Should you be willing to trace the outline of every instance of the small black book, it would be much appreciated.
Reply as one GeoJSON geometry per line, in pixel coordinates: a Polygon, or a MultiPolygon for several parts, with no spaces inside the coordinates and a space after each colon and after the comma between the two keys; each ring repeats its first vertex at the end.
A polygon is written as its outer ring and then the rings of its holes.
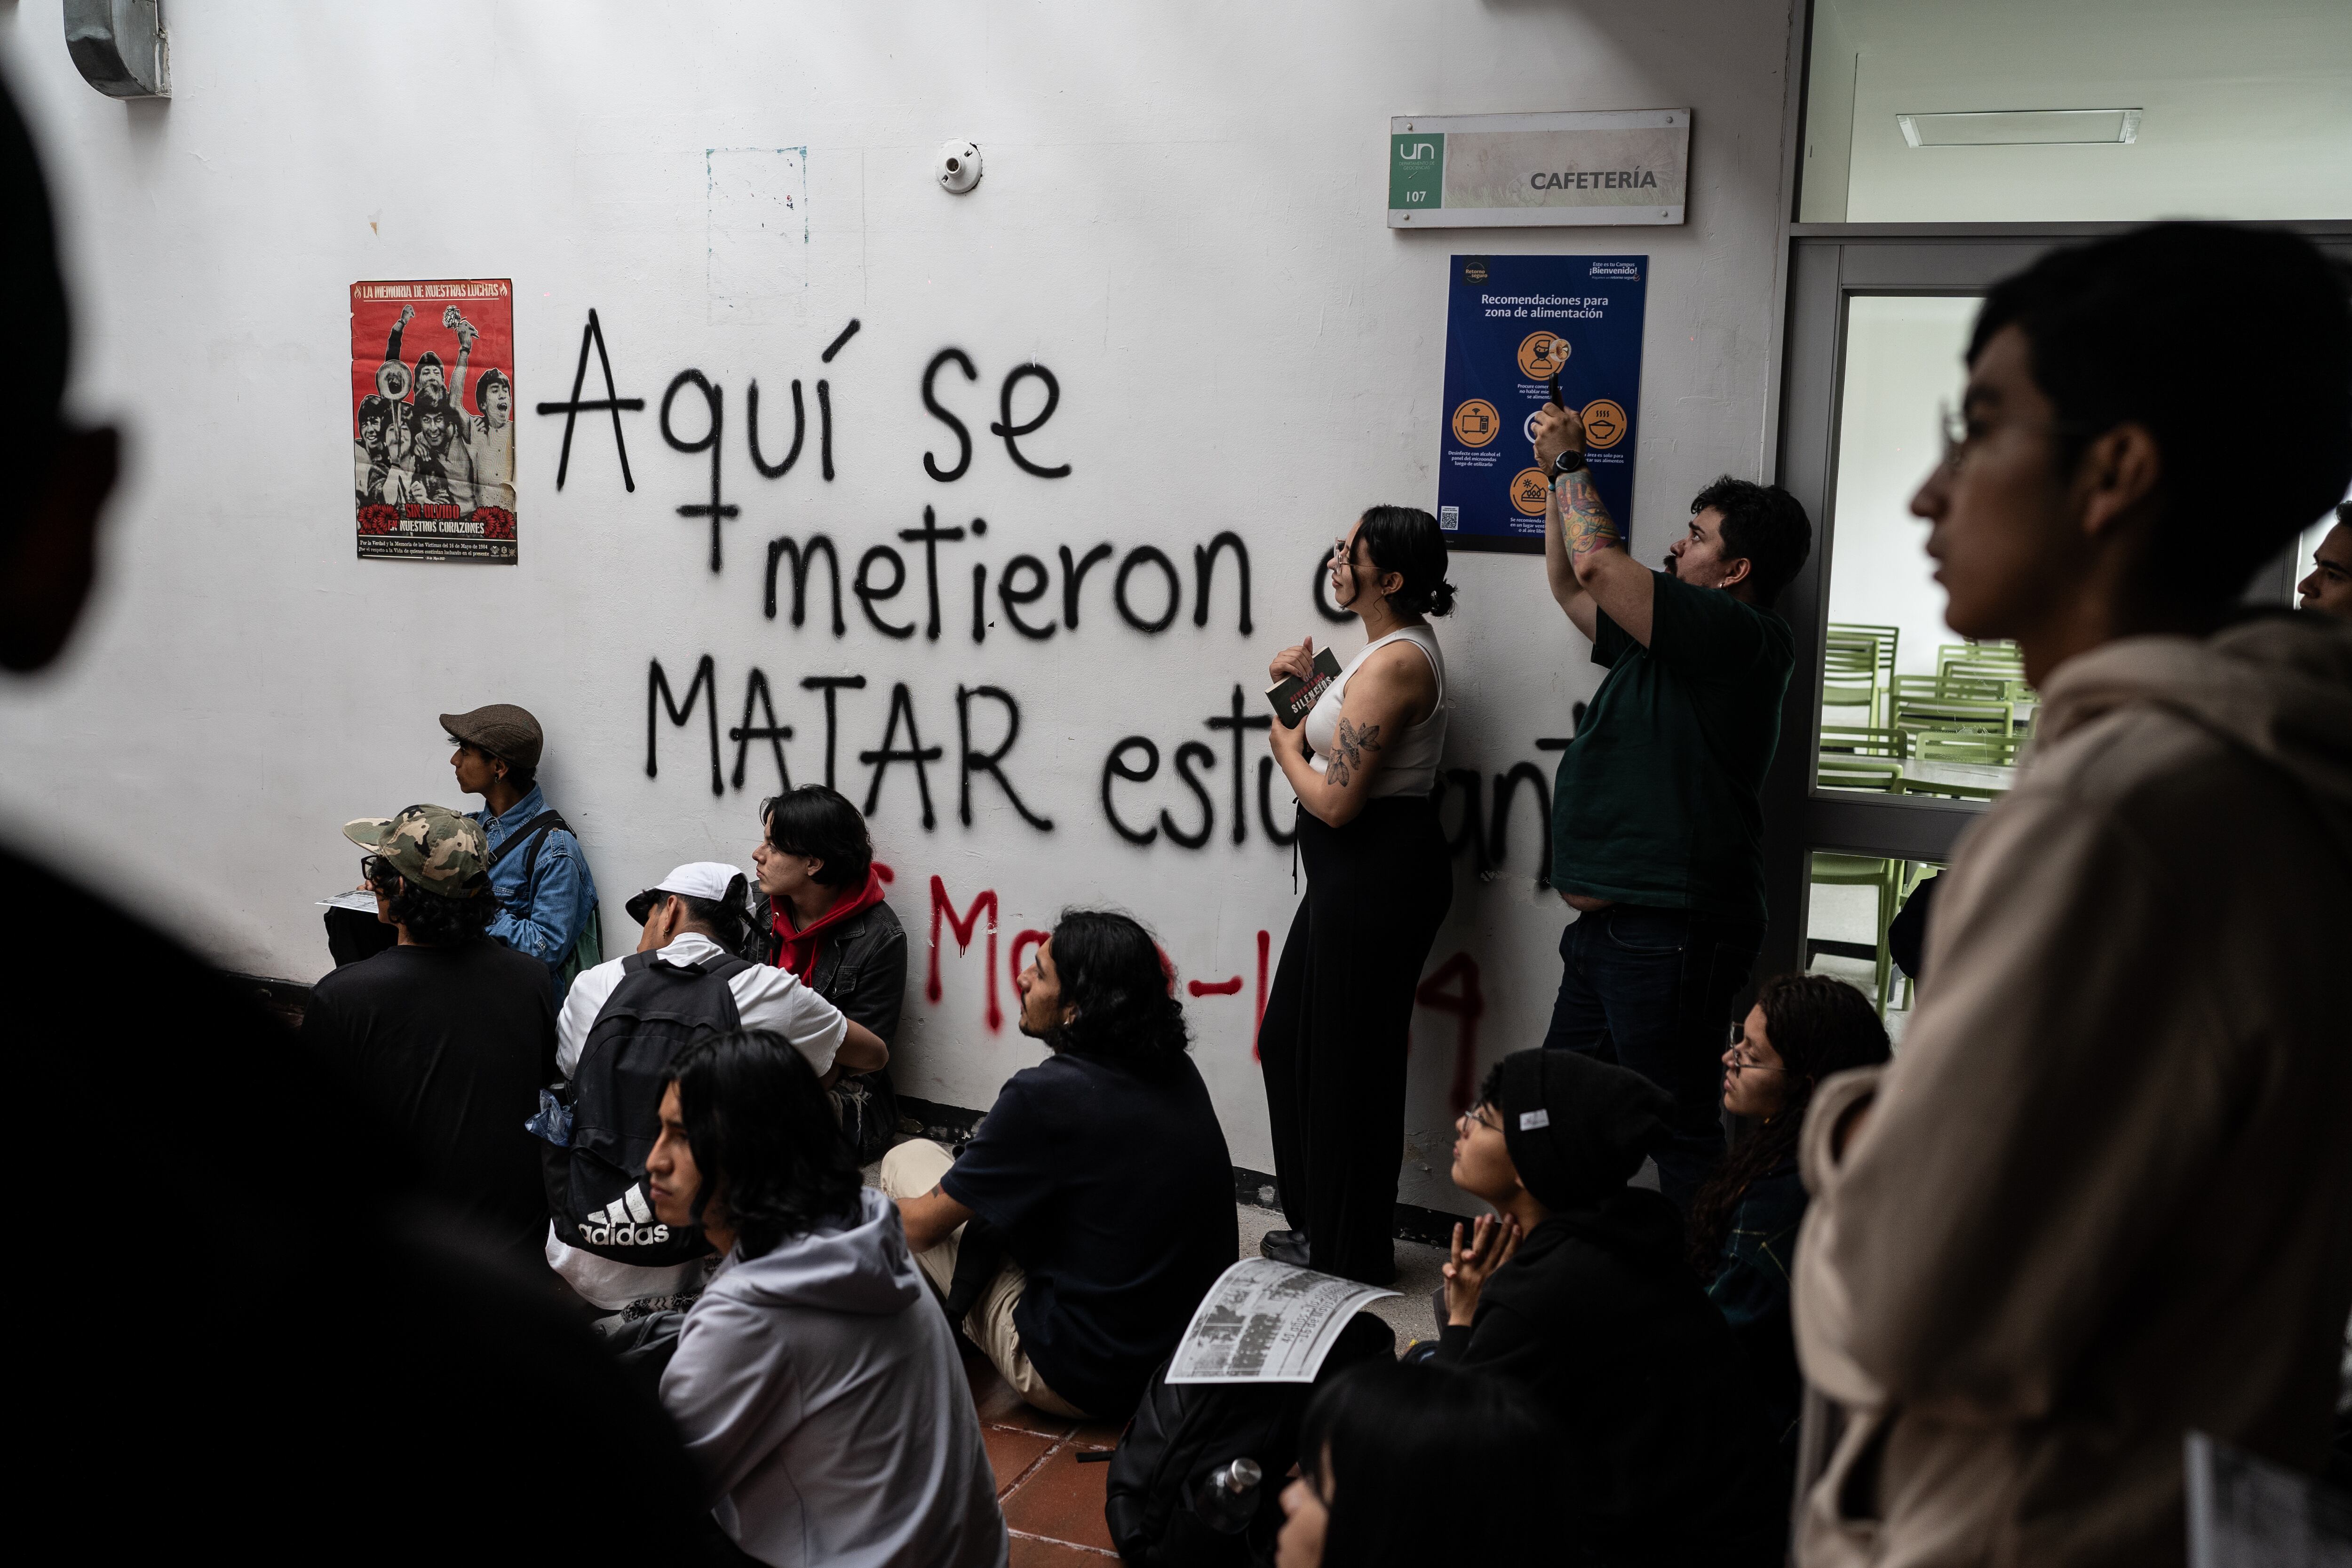
{"type": "Polygon", "coordinates": [[[1334,653],[1328,647],[1317,653],[1312,662],[1313,679],[1303,681],[1297,677],[1286,677],[1265,690],[1277,720],[1286,728],[1295,728],[1302,723],[1328,688],[1340,676],[1340,667],[1334,653]]]}

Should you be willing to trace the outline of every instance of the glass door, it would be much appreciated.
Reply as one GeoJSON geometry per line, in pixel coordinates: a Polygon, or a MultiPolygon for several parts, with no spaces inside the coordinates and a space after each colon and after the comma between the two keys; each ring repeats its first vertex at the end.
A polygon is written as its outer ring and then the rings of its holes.
{"type": "MultiPolygon", "coordinates": [[[[1773,915],[1759,974],[1816,969],[1846,977],[1879,1000],[1898,1040],[1911,988],[1893,961],[1887,927],[1920,883],[1948,863],[1960,832],[2011,787],[2032,746],[2036,701],[2012,646],[1969,643],[1949,631],[1924,550],[1927,526],[1909,513],[1908,500],[1941,455],[1940,409],[1957,405],[1965,381],[1964,349],[1983,292],[2051,247],[2116,231],[2118,225],[2053,225],[2030,236],[1864,233],[1843,225],[1837,233],[1792,235],[1778,479],[1805,506],[1816,527],[1813,554],[1782,599],[1799,654],[1766,797],[1768,892],[1773,915]]],[[[2284,557],[2249,596],[2285,601],[2294,562],[2284,557]]],[[[2329,251],[2352,255],[2352,232],[2344,225],[2301,225],[2329,251]]]]}

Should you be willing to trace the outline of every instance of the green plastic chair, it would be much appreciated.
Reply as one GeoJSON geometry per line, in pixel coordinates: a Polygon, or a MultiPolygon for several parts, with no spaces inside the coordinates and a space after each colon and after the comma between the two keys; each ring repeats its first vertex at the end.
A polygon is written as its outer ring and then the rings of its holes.
{"type": "Polygon", "coordinates": [[[1877,676],[1875,647],[1866,640],[1855,642],[1833,640],[1825,647],[1822,695],[1822,708],[1860,708],[1864,710],[1864,723],[1874,724],[1878,717],[1881,690],[1877,676]]]}
{"type": "Polygon", "coordinates": [[[1984,733],[2000,736],[2013,734],[2013,704],[2006,698],[1914,695],[1898,691],[1894,698],[1893,727],[1908,731],[1937,730],[1984,733]]]}
{"type": "MultiPolygon", "coordinates": [[[[1892,962],[1886,934],[1901,900],[1907,867],[1907,862],[1816,850],[1811,853],[1810,880],[1815,885],[1868,886],[1876,890],[1875,996],[1881,1019],[1885,1015],[1892,962]]],[[[1817,777],[1823,787],[1901,792],[1904,789],[1900,760],[1825,752],[1819,757],[1817,777]]]]}
{"type": "Polygon", "coordinates": [[[1910,734],[1911,755],[1920,760],[2014,766],[2029,737],[2012,733],[2005,735],[1980,732],[1922,729],[1910,734]]]}
{"type": "MultiPolygon", "coordinates": [[[[1869,623],[1829,622],[1826,628],[1826,645],[1853,645],[1867,641],[1874,652],[1875,681],[1882,698],[1891,687],[1899,643],[1899,628],[1890,625],[1869,623]]],[[[1883,712],[1874,710],[1870,722],[1875,724],[1884,722],[1883,712]]]]}
{"type": "Polygon", "coordinates": [[[1900,759],[1907,754],[1907,737],[1906,732],[1887,727],[1822,726],[1819,751],[1842,757],[1885,758],[1900,759]]]}

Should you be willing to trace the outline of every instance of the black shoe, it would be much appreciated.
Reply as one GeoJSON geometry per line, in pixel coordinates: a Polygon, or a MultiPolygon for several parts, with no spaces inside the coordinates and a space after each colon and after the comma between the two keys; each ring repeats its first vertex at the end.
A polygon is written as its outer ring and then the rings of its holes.
{"type": "Polygon", "coordinates": [[[1308,1266],[1309,1246],[1306,1234],[1300,1231],[1277,1229],[1269,1231],[1261,1239],[1260,1254],[1267,1259],[1302,1267],[1308,1266]]]}

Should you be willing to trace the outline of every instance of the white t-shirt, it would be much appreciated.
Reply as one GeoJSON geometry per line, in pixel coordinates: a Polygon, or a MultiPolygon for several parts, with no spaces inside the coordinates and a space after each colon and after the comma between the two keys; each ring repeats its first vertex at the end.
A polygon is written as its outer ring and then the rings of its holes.
{"type": "MultiPolygon", "coordinates": [[[[820,1076],[829,1070],[846,1034],[847,1019],[828,1001],[812,990],[789,970],[755,963],[729,979],[743,1029],[775,1031],[801,1053],[820,1076]]],[[[591,1303],[614,1312],[646,1296],[677,1294],[698,1290],[713,1260],[706,1259],[669,1267],[651,1268],[614,1261],[572,1248],[560,1239],[551,1222],[544,1254],[550,1266],[591,1303]]],[[[572,982],[558,1020],[557,1068],[567,1080],[573,1075],[595,1021],[623,978],[623,959],[614,959],[583,972],[572,982]]],[[[724,956],[724,950],[708,936],[688,931],[654,955],[654,961],[681,967],[724,956]]]]}
{"type": "MultiPolygon", "coordinates": [[[[745,1030],[772,1030],[792,1044],[820,1076],[831,1069],[848,1026],[839,1010],[786,969],[754,963],[728,981],[745,1030]]],[[[614,959],[584,971],[573,980],[559,1019],[557,1067],[566,1079],[572,1076],[596,1019],[622,979],[625,959],[614,959]]],[[[698,932],[682,933],[653,956],[654,961],[681,967],[727,956],[717,943],[698,932]]]]}

